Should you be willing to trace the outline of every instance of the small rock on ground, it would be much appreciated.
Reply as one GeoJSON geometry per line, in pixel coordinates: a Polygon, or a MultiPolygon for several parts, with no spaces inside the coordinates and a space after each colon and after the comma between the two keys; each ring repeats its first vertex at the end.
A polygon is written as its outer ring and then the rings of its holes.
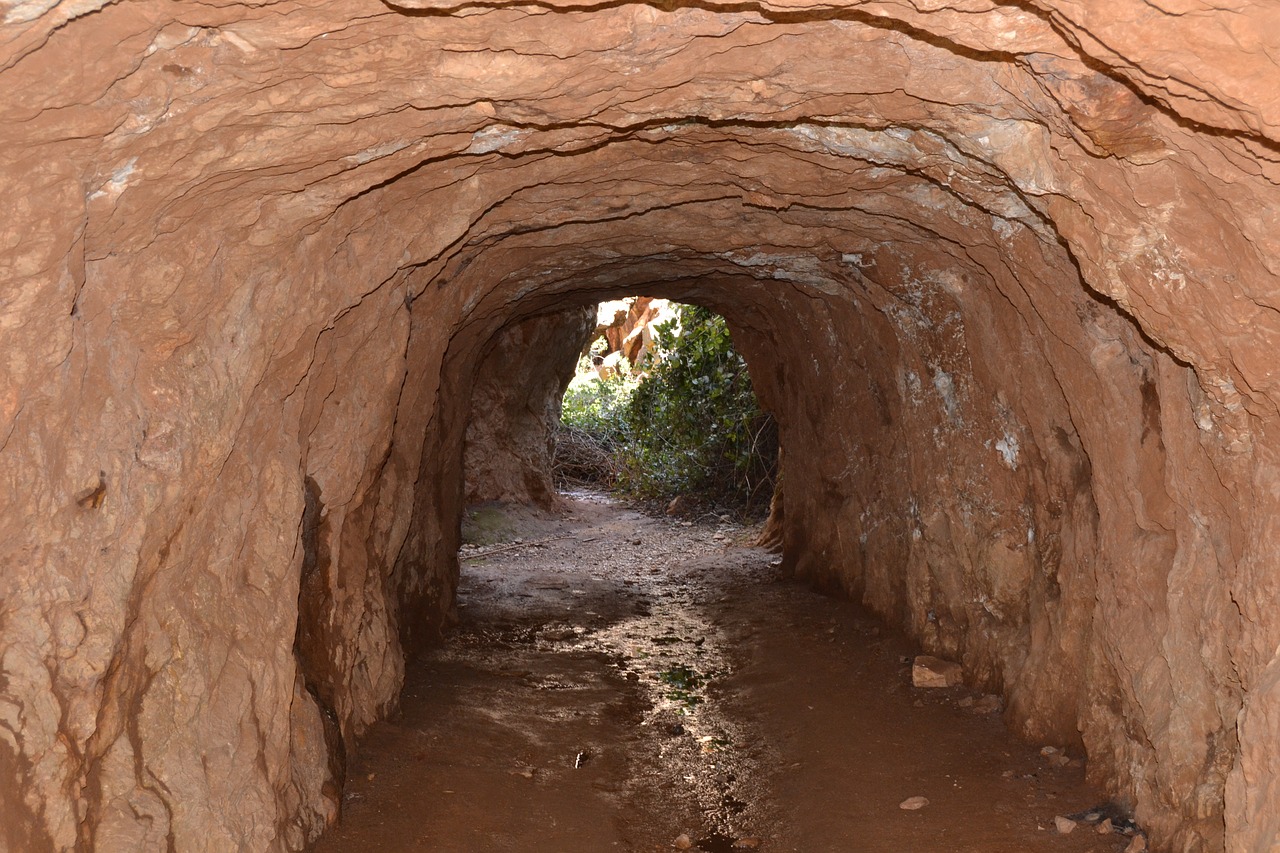
{"type": "Polygon", "coordinates": [[[972,711],[977,714],[986,714],[993,713],[1000,710],[1002,702],[1000,696],[987,694],[983,696],[975,701],[972,707],[972,711]]]}
{"type": "Polygon", "coordinates": [[[929,800],[922,796],[913,796],[900,803],[900,809],[907,810],[917,810],[929,805],[929,800]]]}
{"type": "Polygon", "coordinates": [[[1056,831],[1060,834],[1065,835],[1071,833],[1077,827],[1077,823],[1069,818],[1062,816],[1058,816],[1054,819],[1056,831]]]}
{"type": "Polygon", "coordinates": [[[912,678],[913,686],[920,688],[944,688],[958,686],[963,682],[963,671],[961,665],[957,663],[926,655],[921,655],[914,658],[912,670],[912,678]]]}

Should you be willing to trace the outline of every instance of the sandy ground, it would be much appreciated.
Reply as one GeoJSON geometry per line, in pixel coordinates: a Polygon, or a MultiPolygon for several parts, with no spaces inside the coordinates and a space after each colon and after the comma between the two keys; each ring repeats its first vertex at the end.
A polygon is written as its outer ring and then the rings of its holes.
{"type": "Polygon", "coordinates": [[[464,549],[459,624],[444,645],[410,667],[399,716],[374,728],[360,745],[344,795],[342,822],[313,848],[318,853],[345,851],[658,851],[689,845],[701,851],[982,851],[986,853],[1118,853],[1131,842],[1121,834],[1102,835],[1084,822],[1066,836],[1055,831],[1055,816],[1082,812],[1104,801],[1104,795],[1084,784],[1081,764],[1012,740],[996,712],[981,713],[982,697],[963,688],[928,690],[911,687],[911,645],[852,603],[824,597],[778,577],[776,556],[745,545],[750,532],[713,516],[694,523],[652,518],[594,495],[570,497],[564,515],[545,519],[488,510],[471,518],[470,538],[484,544],[464,549]],[[926,797],[929,805],[908,812],[898,806],[910,797],[926,797]]]}

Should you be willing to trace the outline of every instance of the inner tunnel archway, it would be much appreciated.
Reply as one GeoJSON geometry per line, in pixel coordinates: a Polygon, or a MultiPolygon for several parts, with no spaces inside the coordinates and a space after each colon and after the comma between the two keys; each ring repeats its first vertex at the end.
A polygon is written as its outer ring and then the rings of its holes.
{"type": "MultiPolygon", "coordinates": [[[[1117,722],[1102,715],[1088,723],[1080,712],[1123,687],[1100,682],[1091,665],[1095,600],[1140,601],[1122,578],[1101,589],[1094,566],[1101,521],[1088,444],[1137,448],[1131,469],[1115,472],[1119,491],[1161,470],[1164,455],[1156,382],[1185,394],[1187,368],[1152,346],[1129,321],[1078,284],[1064,293],[1044,270],[1051,269],[1073,282],[1071,258],[1023,228],[1023,247],[1000,231],[977,232],[960,207],[950,211],[959,234],[932,234],[912,252],[884,240],[868,240],[828,210],[788,217],[775,204],[761,208],[732,201],[647,212],[613,221],[595,269],[580,260],[598,244],[599,225],[580,223],[509,237],[498,251],[463,266],[482,270],[495,286],[473,309],[478,331],[461,326],[445,364],[475,365],[475,352],[460,341],[481,342],[531,311],[577,299],[596,300],[636,290],[706,305],[729,318],[767,406],[779,416],[790,484],[784,492],[784,563],[794,575],[861,599],[914,632],[928,648],[966,661],[971,679],[1005,693],[1020,731],[1029,738],[1088,746],[1100,765],[1117,722]],[[1087,412],[1137,407],[1144,412],[1140,425],[1090,418],[1087,412]],[[1010,276],[1011,254],[1028,246],[1039,267],[1010,276]],[[1062,321],[1046,335],[1045,315],[1073,318],[1076,339],[1062,341],[1062,321]],[[1095,387],[1068,384],[1090,358],[1095,387]],[[702,222],[723,223],[725,232],[690,241],[702,222]],[[929,436],[924,448],[907,436],[929,436]]],[[[457,393],[471,382],[464,366],[457,393]]]]}
{"type": "Polygon", "coordinates": [[[667,8],[644,6],[431,9],[411,14],[373,1],[218,6],[131,4],[16,6],[4,18],[4,138],[16,211],[4,233],[6,383],[0,401],[0,475],[13,499],[4,511],[3,704],[0,777],[7,841],[20,849],[155,848],[193,838],[213,849],[298,849],[335,816],[333,753],[394,707],[407,654],[436,635],[452,603],[469,383],[486,342],[523,317],[638,289],[704,304],[728,317],[787,446],[784,551],[791,573],[863,600],[1006,699],[1010,724],[1027,737],[1084,744],[1094,776],[1135,810],[1159,850],[1259,850],[1275,842],[1276,657],[1274,383],[1277,138],[1266,10],[1168,15],[1136,0],[1106,12],[1060,3],[667,8]],[[312,651],[296,652],[300,606],[312,651]]]}

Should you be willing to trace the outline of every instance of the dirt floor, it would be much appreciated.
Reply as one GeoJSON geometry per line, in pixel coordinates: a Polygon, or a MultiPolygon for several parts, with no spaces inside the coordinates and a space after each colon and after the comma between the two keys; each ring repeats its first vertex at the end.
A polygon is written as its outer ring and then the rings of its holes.
{"type": "Polygon", "coordinates": [[[442,647],[410,668],[398,718],[375,727],[360,744],[346,789],[341,823],[314,847],[316,853],[347,851],[701,851],[982,851],[986,853],[1114,853],[1142,844],[1123,834],[1099,834],[1097,811],[1061,835],[1054,818],[1089,811],[1105,798],[1084,783],[1080,761],[1011,739],[992,700],[962,688],[922,690],[911,685],[912,646],[852,603],[828,598],[778,578],[777,556],[744,545],[751,532],[712,515],[695,523],[651,517],[590,494],[569,497],[564,516],[538,519],[491,508],[469,514],[462,572],[460,623],[442,647]],[[929,800],[915,811],[899,807],[914,796],[929,800]]]}

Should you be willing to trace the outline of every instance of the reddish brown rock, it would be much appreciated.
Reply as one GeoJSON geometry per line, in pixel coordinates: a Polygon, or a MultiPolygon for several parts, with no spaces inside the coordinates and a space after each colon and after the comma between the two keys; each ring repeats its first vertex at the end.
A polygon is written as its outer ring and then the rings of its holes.
{"type": "Polygon", "coordinates": [[[467,415],[478,368],[496,334],[530,316],[634,291],[701,302],[727,315],[785,443],[784,568],[797,576],[862,599],[1005,699],[1007,721],[1026,737],[1087,750],[1090,773],[1133,810],[1156,850],[1260,852],[1280,844],[1280,644],[1277,467],[1280,193],[1277,13],[1266,3],[1033,2],[701,4],[698,9],[554,2],[534,8],[423,2],[457,14],[406,15],[373,0],[256,4],[7,2],[0,25],[0,145],[7,210],[0,224],[0,836],[11,850],[298,849],[335,817],[343,752],[396,703],[406,651],[436,635],[452,608],[467,415]]]}
{"type": "Polygon", "coordinates": [[[947,688],[957,686],[963,683],[963,669],[958,663],[926,655],[919,655],[914,658],[912,668],[912,685],[919,688],[947,688]]]}
{"type": "Polygon", "coordinates": [[[503,330],[496,336],[478,365],[472,386],[471,413],[467,427],[464,454],[467,503],[495,501],[538,504],[547,508],[555,503],[555,493],[550,474],[554,442],[552,429],[559,419],[561,399],[574,372],[579,353],[597,323],[594,305],[555,314],[532,317],[503,330]]]}

